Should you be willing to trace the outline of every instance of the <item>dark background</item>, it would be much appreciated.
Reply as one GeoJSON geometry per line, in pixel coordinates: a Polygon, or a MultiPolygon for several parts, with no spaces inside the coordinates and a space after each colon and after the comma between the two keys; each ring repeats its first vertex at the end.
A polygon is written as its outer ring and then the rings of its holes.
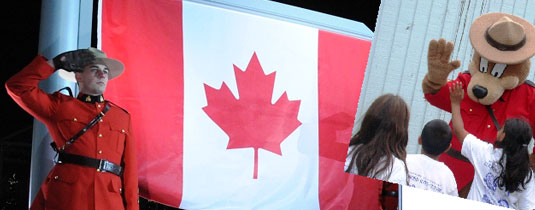
{"type": "MultiPolygon", "coordinates": [[[[33,118],[16,105],[7,95],[4,84],[7,79],[25,66],[37,55],[41,4],[41,0],[21,0],[17,1],[9,1],[9,6],[3,5],[2,10],[2,31],[3,41],[2,52],[0,57],[2,66],[1,75],[2,89],[0,93],[2,105],[1,111],[0,157],[0,210],[6,210],[27,209],[28,203],[30,163],[33,118]]],[[[374,32],[380,0],[349,0],[345,1],[307,0],[275,0],[278,2],[296,6],[341,17],[361,22],[365,24],[374,32]]],[[[161,205],[141,199],[141,209],[175,209],[161,205]]]]}

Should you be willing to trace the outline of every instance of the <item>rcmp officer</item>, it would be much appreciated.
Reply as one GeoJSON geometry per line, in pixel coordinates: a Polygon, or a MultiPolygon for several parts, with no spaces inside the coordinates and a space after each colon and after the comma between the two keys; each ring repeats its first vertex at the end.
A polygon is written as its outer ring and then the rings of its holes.
{"type": "Polygon", "coordinates": [[[132,134],[130,115],[124,110],[116,105],[104,99],[102,94],[106,87],[108,80],[118,76],[124,71],[124,66],[120,61],[109,58],[101,51],[95,48],[88,48],[63,53],[50,60],[46,60],[43,56],[39,55],[21,71],[10,78],[6,83],[7,92],[19,106],[46,125],[53,140],[52,146],[58,153],[58,161],[48,175],[31,205],[31,209],[67,209],[71,210],[108,209],[118,210],[123,209],[139,209],[138,198],[138,187],[137,164],[135,144],[132,134]],[[78,83],[80,92],[77,98],[59,93],[48,94],[38,88],[38,82],[45,79],[61,68],[61,76],[72,76],[78,83]]]}

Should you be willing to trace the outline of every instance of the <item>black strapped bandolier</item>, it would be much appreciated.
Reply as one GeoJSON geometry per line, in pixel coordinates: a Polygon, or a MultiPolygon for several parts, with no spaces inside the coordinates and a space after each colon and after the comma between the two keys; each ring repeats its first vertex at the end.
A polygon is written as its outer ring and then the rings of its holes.
{"type": "Polygon", "coordinates": [[[60,164],[66,163],[79,165],[94,168],[100,172],[108,172],[116,175],[121,176],[123,170],[121,166],[109,161],[105,159],[97,159],[89,157],[78,155],[66,153],[65,149],[71,145],[81,136],[87,131],[95,125],[105,114],[110,108],[108,102],[106,102],[105,107],[102,112],[101,112],[81,130],[66,142],[66,144],[58,148],[55,142],[53,142],[50,144],[53,150],[58,153],[58,159],[57,163],[60,164]]]}

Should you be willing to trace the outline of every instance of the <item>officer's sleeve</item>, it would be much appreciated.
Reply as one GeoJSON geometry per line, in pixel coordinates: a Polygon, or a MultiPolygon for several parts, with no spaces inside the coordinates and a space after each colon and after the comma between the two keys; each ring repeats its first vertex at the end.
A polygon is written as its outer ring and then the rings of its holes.
{"type": "Polygon", "coordinates": [[[445,111],[450,112],[451,112],[451,104],[449,92],[449,88],[451,84],[458,81],[463,83],[463,88],[466,93],[466,88],[469,75],[465,73],[459,73],[459,74],[455,80],[449,81],[444,86],[443,85],[439,91],[433,94],[429,93],[425,95],[426,100],[432,105],[445,111]]]}
{"type": "Polygon", "coordinates": [[[50,116],[54,114],[56,105],[58,103],[57,98],[42,91],[38,86],[39,81],[44,80],[54,73],[54,69],[48,64],[43,56],[38,56],[22,70],[6,81],[5,86],[8,93],[19,106],[36,118],[43,122],[50,118],[50,116]]]}
{"type": "Polygon", "coordinates": [[[133,137],[132,128],[132,121],[129,115],[129,126],[125,142],[125,150],[123,156],[123,161],[122,165],[124,166],[123,179],[124,192],[124,196],[126,203],[126,210],[139,210],[139,200],[138,179],[137,168],[136,147],[136,143],[133,137]]]}

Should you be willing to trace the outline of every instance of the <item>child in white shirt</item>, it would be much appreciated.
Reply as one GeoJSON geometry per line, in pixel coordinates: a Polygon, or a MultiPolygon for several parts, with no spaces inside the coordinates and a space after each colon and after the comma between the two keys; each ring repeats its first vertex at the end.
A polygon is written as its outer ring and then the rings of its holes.
{"type": "Polygon", "coordinates": [[[452,171],[443,163],[438,161],[438,159],[442,153],[446,152],[451,146],[452,134],[451,129],[447,123],[442,120],[436,119],[429,122],[425,125],[419,138],[418,139],[418,143],[422,145],[422,154],[408,154],[406,161],[409,172],[409,186],[455,196],[458,196],[457,185],[452,171]]]}
{"type": "Polygon", "coordinates": [[[452,113],[452,124],[454,132],[462,146],[461,154],[470,160],[475,170],[474,179],[468,195],[467,199],[479,201],[503,207],[519,209],[535,209],[535,179],[533,172],[529,166],[529,156],[527,146],[531,140],[532,132],[529,124],[522,120],[513,118],[506,120],[502,128],[498,130],[496,141],[494,145],[487,143],[468,133],[464,128],[463,122],[460,111],[460,103],[464,95],[461,83],[455,83],[450,89],[450,94],[452,113]]]}

